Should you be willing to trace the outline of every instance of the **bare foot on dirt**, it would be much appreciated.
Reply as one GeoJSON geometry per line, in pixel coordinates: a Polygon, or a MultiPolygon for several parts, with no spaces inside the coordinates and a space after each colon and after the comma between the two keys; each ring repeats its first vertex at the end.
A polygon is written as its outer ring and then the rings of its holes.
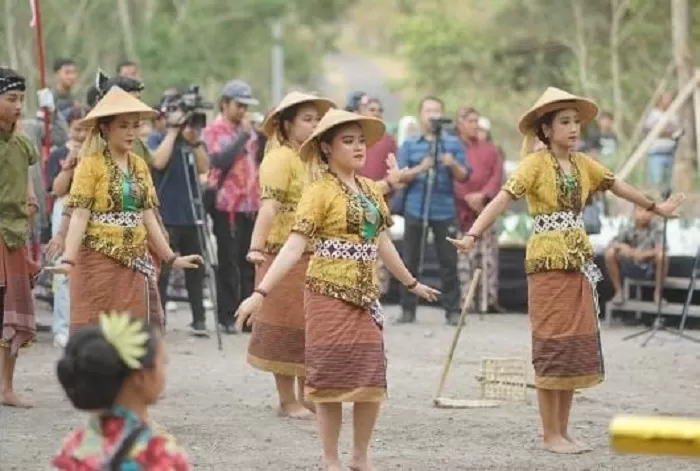
{"type": "Polygon", "coordinates": [[[350,465],[348,469],[351,471],[372,471],[373,468],[368,459],[357,459],[353,458],[350,465]]]}
{"type": "Polygon", "coordinates": [[[3,392],[0,398],[0,405],[25,409],[29,409],[33,408],[33,405],[20,399],[12,390],[8,392],[3,392]]]}
{"type": "Polygon", "coordinates": [[[324,463],[324,467],[325,471],[344,471],[342,464],[338,461],[336,462],[328,462],[324,463]]]}
{"type": "Polygon", "coordinates": [[[546,451],[557,454],[573,454],[582,453],[579,447],[573,443],[567,440],[563,437],[559,437],[547,441],[543,441],[542,448],[546,451]]]}
{"type": "Polygon", "coordinates": [[[573,438],[569,435],[568,434],[564,436],[564,439],[571,443],[577,447],[579,451],[577,452],[582,453],[592,452],[593,448],[585,443],[580,441],[573,438]]]}
{"type": "Polygon", "coordinates": [[[306,401],[303,402],[305,408],[314,413],[316,413],[316,407],[315,403],[306,401]]]}
{"type": "Polygon", "coordinates": [[[278,411],[278,415],[281,417],[285,417],[295,419],[311,419],[315,414],[304,406],[304,405],[297,403],[291,404],[285,404],[281,405],[278,411]]]}
{"type": "Polygon", "coordinates": [[[347,469],[350,471],[371,471],[374,469],[370,466],[368,465],[366,466],[362,466],[352,465],[347,469]]]}

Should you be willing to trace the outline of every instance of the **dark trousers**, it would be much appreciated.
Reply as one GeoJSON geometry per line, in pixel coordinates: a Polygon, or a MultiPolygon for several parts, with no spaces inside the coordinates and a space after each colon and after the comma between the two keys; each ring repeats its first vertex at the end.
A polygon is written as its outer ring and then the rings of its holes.
{"type": "MultiPolygon", "coordinates": [[[[193,322],[205,322],[205,311],[203,303],[203,297],[204,267],[201,266],[195,269],[189,269],[185,270],[185,280],[189,303],[192,311],[192,316],[193,322]]],[[[166,226],[169,236],[170,242],[170,246],[174,252],[178,252],[181,255],[202,255],[198,233],[198,228],[195,226],[166,226]]],[[[164,307],[167,300],[167,290],[169,283],[171,267],[166,264],[162,265],[159,280],[159,289],[161,301],[164,307]]]]}
{"type": "Polygon", "coordinates": [[[238,213],[234,216],[233,227],[229,221],[229,214],[214,210],[212,214],[214,235],[217,241],[217,253],[218,261],[217,284],[218,318],[220,323],[228,326],[234,323],[234,314],[241,301],[252,294],[254,287],[254,279],[255,275],[254,266],[245,259],[250,245],[256,214],[252,213],[238,213]]]}
{"type": "MultiPolygon", "coordinates": [[[[439,274],[441,281],[441,302],[448,316],[460,313],[460,300],[461,294],[458,277],[457,266],[457,252],[455,247],[445,239],[448,237],[457,238],[457,229],[454,220],[445,221],[428,221],[429,229],[433,235],[433,244],[437,253],[439,265],[439,274]]],[[[405,227],[403,243],[403,260],[407,267],[414,275],[419,276],[417,272],[420,259],[420,249],[423,225],[421,220],[406,216],[405,221],[405,227]]],[[[404,313],[415,314],[418,302],[417,297],[402,286],[401,293],[401,304],[404,313]]]]}

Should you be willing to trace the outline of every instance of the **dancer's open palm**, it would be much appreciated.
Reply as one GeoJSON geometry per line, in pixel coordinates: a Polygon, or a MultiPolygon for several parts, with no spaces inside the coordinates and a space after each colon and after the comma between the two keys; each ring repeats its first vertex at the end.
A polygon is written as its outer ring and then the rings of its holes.
{"type": "Polygon", "coordinates": [[[236,320],[236,327],[240,330],[245,326],[251,326],[253,318],[262,305],[263,297],[260,293],[253,293],[253,295],[245,299],[240,305],[235,314],[236,320]]]}
{"type": "Polygon", "coordinates": [[[676,212],[685,199],[685,195],[681,193],[672,195],[666,200],[656,205],[656,213],[661,216],[665,218],[671,218],[676,216],[675,212],[676,212]]]}
{"type": "Polygon", "coordinates": [[[448,237],[446,238],[451,244],[455,246],[459,253],[467,253],[471,251],[475,245],[475,241],[474,237],[469,236],[465,236],[461,239],[455,239],[448,237]]]}
{"type": "Polygon", "coordinates": [[[173,264],[172,262],[173,267],[187,269],[193,269],[198,267],[204,263],[203,258],[199,255],[189,255],[185,256],[180,256],[174,259],[173,264]]]}
{"type": "Polygon", "coordinates": [[[46,272],[55,275],[64,275],[69,276],[72,269],[72,265],[68,263],[60,263],[54,266],[47,266],[42,270],[46,272]]]}
{"type": "Polygon", "coordinates": [[[414,288],[409,290],[414,294],[428,301],[433,302],[437,300],[441,293],[440,291],[429,286],[425,285],[419,282],[414,288]]]}

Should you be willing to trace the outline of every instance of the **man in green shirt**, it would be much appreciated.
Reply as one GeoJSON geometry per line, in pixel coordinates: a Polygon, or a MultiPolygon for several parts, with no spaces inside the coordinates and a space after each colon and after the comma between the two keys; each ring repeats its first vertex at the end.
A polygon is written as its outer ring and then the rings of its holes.
{"type": "Polygon", "coordinates": [[[37,265],[30,261],[26,243],[30,219],[38,208],[28,168],[39,160],[38,152],[28,137],[16,127],[21,114],[25,92],[25,79],[12,69],[0,67],[0,165],[2,169],[0,173],[0,312],[2,331],[0,337],[0,360],[1,370],[0,405],[26,408],[31,406],[17,397],[14,387],[14,374],[16,361],[20,348],[29,346],[35,339],[36,326],[32,292],[32,280],[39,270],[37,265]]]}

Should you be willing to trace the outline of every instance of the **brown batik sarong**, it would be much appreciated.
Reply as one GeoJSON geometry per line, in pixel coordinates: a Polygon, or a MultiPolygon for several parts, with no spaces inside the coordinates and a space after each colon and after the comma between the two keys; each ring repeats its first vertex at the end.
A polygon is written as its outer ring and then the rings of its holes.
{"type": "Polygon", "coordinates": [[[86,325],[97,325],[101,312],[114,310],[128,313],[135,317],[146,319],[150,324],[162,327],[164,318],[155,278],[155,270],[151,264],[149,268],[150,257],[145,257],[142,269],[138,270],[127,266],[103,254],[81,246],[75,267],[71,272],[71,319],[70,328],[71,332],[86,325]]]}
{"type": "Polygon", "coordinates": [[[335,298],[314,293],[307,289],[304,295],[304,302],[306,321],[306,379],[305,396],[307,400],[314,402],[380,402],[386,398],[387,383],[386,378],[386,361],[382,331],[369,310],[335,298]]]}
{"type": "Polygon", "coordinates": [[[11,251],[0,235],[0,323],[1,327],[0,347],[10,349],[12,355],[16,356],[20,348],[29,346],[34,341],[36,333],[36,324],[32,290],[32,281],[39,271],[39,267],[30,259],[26,245],[11,251]]]}
{"type": "Polygon", "coordinates": [[[592,284],[584,272],[553,271],[528,275],[528,289],[529,315],[532,328],[532,359],[536,377],[535,384],[538,389],[566,390],[592,387],[602,382],[604,377],[603,359],[595,298],[592,284]]]}
{"type": "MultiPolygon", "coordinates": [[[[309,256],[305,255],[296,263],[282,281],[269,292],[254,320],[251,338],[249,343],[247,360],[250,365],[261,370],[287,376],[304,376],[305,323],[304,312],[304,282],[309,256]]],[[[256,285],[262,279],[274,260],[274,256],[267,255],[264,262],[256,270],[256,285]]]]}

